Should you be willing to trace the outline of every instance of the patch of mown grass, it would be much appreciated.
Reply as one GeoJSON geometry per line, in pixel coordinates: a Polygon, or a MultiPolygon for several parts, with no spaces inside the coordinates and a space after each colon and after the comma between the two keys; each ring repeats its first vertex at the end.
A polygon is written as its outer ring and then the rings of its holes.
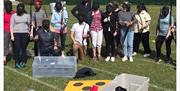
{"type": "MultiPolygon", "coordinates": [[[[147,7],[150,14],[152,18],[151,24],[150,35],[150,45],[153,52],[150,58],[144,58],[143,55],[143,48],[141,44],[140,47],[140,51],[138,55],[134,57],[134,61],[133,63],[127,62],[122,62],[121,59],[116,59],[116,62],[114,63],[102,61],[103,62],[94,62],[90,59],[92,58],[87,58],[79,63],[80,64],[96,68],[102,70],[107,71],[107,72],[97,71],[99,70],[94,70],[97,74],[96,76],[78,79],[64,78],[39,78],[38,80],[54,85],[58,89],[54,90],[41,84],[31,80],[25,77],[5,68],[4,72],[4,76],[5,80],[4,81],[5,87],[5,91],[27,91],[31,89],[33,89],[36,91],[59,91],[59,89],[64,89],[69,80],[96,80],[94,79],[101,80],[105,79],[109,80],[113,80],[116,75],[107,73],[108,72],[109,72],[117,74],[126,73],[144,76],[146,76],[150,78],[150,84],[149,91],[165,91],[168,89],[170,89],[174,91],[176,90],[176,70],[174,69],[174,65],[168,65],[163,62],[161,63],[163,64],[157,64],[155,63],[156,59],[156,55],[155,44],[151,41],[155,39],[155,32],[157,21],[159,15],[159,11],[161,6],[155,5],[148,5],[147,7]],[[154,85],[159,86],[154,88],[154,85]],[[160,87],[164,89],[161,89],[157,88],[160,87]]],[[[32,66],[33,58],[29,58],[27,65],[28,64],[26,68],[21,69],[17,69],[17,71],[21,72],[30,76],[32,76],[32,66]]],[[[72,25],[78,21],[71,15],[70,10],[75,6],[67,6],[67,8],[69,15],[69,19],[68,28],[71,29],[72,25]]],[[[67,55],[71,55],[72,53],[72,42],[70,38],[70,31],[68,33],[66,44],[67,46],[66,51],[67,55]]],[[[171,46],[172,46],[172,52],[171,56],[175,64],[176,60],[176,52],[175,43],[173,42],[171,46]]],[[[12,59],[8,64],[7,66],[10,67],[14,68],[14,63],[12,59]]],[[[50,10],[49,6],[46,6],[46,10],[50,16],[50,10]]],[[[33,45],[32,41],[31,43],[29,43],[28,49],[32,49],[33,45]]],[[[163,45],[162,49],[162,53],[165,54],[165,45],[163,45]]],[[[175,17],[176,13],[174,11],[176,10],[174,6],[173,9],[173,14],[175,17]]],[[[134,12],[136,10],[136,6],[132,6],[134,12]]],[[[105,6],[101,6],[101,10],[105,10],[105,6]]],[[[78,69],[82,68],[82,66],[78,66],[78,69]]],[[[27,12],[30,6],[27,6],[27,12]]],[[[165,59],[165,57],[163,54],[163,59],[165,59]]],[[[103,42],[103,46],[105,45],[103,42]]]]}

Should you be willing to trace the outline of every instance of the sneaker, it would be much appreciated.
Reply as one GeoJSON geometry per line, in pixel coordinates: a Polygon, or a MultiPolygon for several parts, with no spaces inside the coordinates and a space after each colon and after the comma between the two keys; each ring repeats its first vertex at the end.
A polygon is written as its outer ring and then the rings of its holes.
{"type": "Polygon", "coordinates": [[[26,64],[24,63],[20,63],[20,65],[22,68],[26,67],[26,64]]]}
{"type": "Polygon", "coordinates": [[[160,59],[159,58],[157,62],[158,64],[163,60],[160,59]]]}
{"type": "Polygon", "coordinates": [[[123,63],[124,62],[128,60],[127,56],[124,56],[122,59],[123,63]]]}
{"type": "Polygon", "coordinates": [[[63,54],[62,53],[61,57],[65,58],[65,55],[63,54]]]}
{"type": "Polygon", "coordinates": [[[133,57],[129,57],[129,61],[132,62],[133,62],[133,57]]]}
{"type": "Polygon", "coordinates": [[[16,63],[15,66],[15,68],[19,68],[18,69],[22,67],[20,65],[16,63]]]}
{"type": "Polygon", "coordinates": [[[171,64],[171,61],[169,60],[166,61],[167,64],[171,64]]]}
{"type": "Polygon", "coordinates": [[[65,58],[65,54],[63,50],[61,56],[61,57],[65,58]]]}
{"type": "Polygon", "coordinates": [[[132,55],[133,56],[137,55],[136,51],[135,53],[134,51],[132,55]]]}
{"type": "Polygon", "coordinates": [[[151,55],[149,54],[144,54],[144,57],[149,57],[151,55]]]}
{"type": "Polygon", "coordinates": [[[111,62],[115,62],[115,57],[111,57],[111,62]]]}
{"type": "Polygon", "coordinates": [[[109,56],[104,60],[108,62],[110,60],[110,56],[109,56]]]}

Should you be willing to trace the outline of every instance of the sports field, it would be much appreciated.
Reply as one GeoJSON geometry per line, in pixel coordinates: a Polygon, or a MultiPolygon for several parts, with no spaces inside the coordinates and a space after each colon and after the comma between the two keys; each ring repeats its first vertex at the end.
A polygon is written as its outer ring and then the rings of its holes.
{"type": "MultiPolygon", "coordinates": [[[[41,79],[32,78],[32,66],[33,58],[29,58],[27,67],[26,67],[22,69],[15,69],[14,66],[14,62],[12,59],[8,64],[8,65],[4,67],[4,87],[5,91],[63,91],[67,84],[69,80],[113,80],[115,76],[120,74],[122,73],[126,73],[144,76],[149,77],[150,79],[149,91],[175,91],[176,89],[176,71],[175,67],[176,61],[176,49],[174,41],[173,41],[171,46],[172,50],[171,55],[173,62],[173,64],[165,64],[164,60],[162,63],[158,64],[154,61],[156,61],[156,56],[155,43],[152,41],[155,40],[155,30],[160,9],[163,6],[152,5],[148,5],[147,7],[150,14],[152,18],[150,33],[151,31],[150,38],[150,46],[152,50],[152,54],[150,58],[144,58],[143,55],[143,49],[141,44],[140,47],[140,53],[136,56],[134,58],[134,62],[132,63],[128,62],[122,62],[121,59],[116,59],[116,62],[112,63],[113,62],[104,62],[106,61],[98,62],[93,62],[91,58],[87,58],[84,60],[79,62],[78,66],[78,70],[79,69],[83,67],[91,67],[97,74],[96,76],[84,78],[83,79],[79,79],[59,78],[61,77],[55,78],[39,78],[41,79]]],[[[67,37],[66,46],[67,44],[66,51],[67,55],[71,55],[72,53],[72,42],[70,38],[70,32],[69,32],[67,37]]],[[[69,21],[68,25],[69,29],[72,27],[73,23],[77,22],[77,20],[71,15],[70,10],[75,6],[67,6],[67,9],[69,13],[69,21]]],[[[165,59],[165,55],[166,49],[164,43],[163,45],[162,51],[163,55],[163,60],[165,59]]],[[[33,44],[34,43],[30,42],[28,48],[32,49],[33,44]]],[[[50,10],[49,6],[44,7],[47,9],[48,15],[50,11],[50,10]]],[[[132,11],[135,11],[136,7],[134,4],[132,7],[132,11]]],[[[175,11],[176,11],[175,7],[173,7],[173,14],[175,17],[175,11]]],[[[105,10],[105,6],[101,6],[101,10],[103,11],[105,10]]],[[[105,49],[102,49],[103,53],[105,53],[105,49]]],[[[29,11],[29,9],[27,6],[27,11],[29,11]]],[[[104,44],[103,42],[103,46],[105,46],[104,44]]]]}

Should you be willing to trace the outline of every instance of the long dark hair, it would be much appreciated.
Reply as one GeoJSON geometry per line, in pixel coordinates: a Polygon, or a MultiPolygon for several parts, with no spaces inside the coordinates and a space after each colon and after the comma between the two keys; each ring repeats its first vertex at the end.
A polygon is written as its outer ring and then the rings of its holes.
{"type": "Polygon", "coordinates": [[[146,7],[145,7],[144,3],[141,3],[137,5],[137,12],[138,14],[142,12],[140,11],[146,10],[144,11],[148,12],[146,7]]]}
{"type": "Polygon", "coordinates": [[[27,13],[25,9],[25,7],[23,3],[19,3],[17,6],[17,15],[19,15],[19,16],[25,13],[27,13]],[[19,10],[22,9],[22,12],[19,10]]]}

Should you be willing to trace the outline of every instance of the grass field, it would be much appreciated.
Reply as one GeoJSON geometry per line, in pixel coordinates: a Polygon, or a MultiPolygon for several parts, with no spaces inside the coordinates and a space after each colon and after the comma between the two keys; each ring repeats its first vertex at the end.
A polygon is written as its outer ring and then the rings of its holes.
{"type": "MultiPolygon", "coordinates": [[[[57,78],[42,78],[38,79],[32,78],[32,66],[33,58],[28,59],[27,67],[22,69],[15,69],[14,66],[14,61],[12,60],[9,62],[7,66],[5,66],[4,71],[4,87],[5,91],[63,91],[63,90],[66,86],[69,80],[89,80],[93,79],[102,80],[110,80],[114,79],[115,76],[122,73],[127,73],[144,76],[149,77],[150,79],[149,91],[175,91],[176,89],[176,72],[175,68],[176,58],[176,50],[174,42],[172,42],[172,52],[171,56],[174,64],[168,65],[163,62],[159,64],[156,64],[155,61],[156,50],[155,49],[155,43],[152,42],[152,40],[155,40],[155,30],[157,22],[157,19],[159,15],[159,11],[161,6],[152,5],[148,5],[147,7],[150,14],[152,18],[151,27],[150,32],[151,30],[150,39],[150,45],[153,52],[152,51],[152,56],[149,58],[144,58],[143,55],[143,49],[141,44],[140,47],[140,53],[136,56],[134,57],[134,61],[133,63],[127,62],[122,62],[121,59],[116,59],[116,62],[114,63],[102,61],[103,62],[92,62],[91,59],[87,58],[79,63],[78,65],[78,69],[82,68],[83,67],[89,67],[93,68],[97,75],[92,77],[89,77],[81,79],[57,78]]],[[[67,9],[69,13],[69,18],[70,16],[68,27],[71,28],[73,23],[77,22],[77,20],[71,15],[70,10],[71,10],[73,6],[67,6],[67,9]]],[[[67,55],[71,54],[72,45],[72,41],[70,40],[69,31],[67,38],[66,46],[67,45],[66,51],[67,55]]],[[[163,45],[162,52],[164,54],[165,54],[166,50],[165,49],[165,45],[163,45]]],[[[31,49],[33,44],[34,43],[29,43],[29,49],[31,49]]],[[[173,14],[175,17],[175,11],[176,11],[175,7],[173,7],[173,14]]],[[[131,10],[135,11],[135,6],[133,5],[131,10]]],[[[101,10],[105,10],[105,6],[101,6],[101,10]]],[[[50,11],[49,7],[46,7],[46,8],[48,12],[50,11]]],[[[164,55],[163,55],[163,59],[165,59],[165,55],[164,55]]]]}

